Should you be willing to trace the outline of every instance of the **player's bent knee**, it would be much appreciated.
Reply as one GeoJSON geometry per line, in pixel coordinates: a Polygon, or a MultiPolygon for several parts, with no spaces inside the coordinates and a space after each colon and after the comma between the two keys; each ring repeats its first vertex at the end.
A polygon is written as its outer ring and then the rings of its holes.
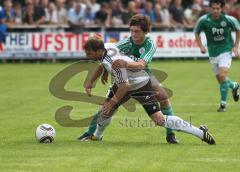
{"type": "Polygon", "coordinates": [[[170,105],[170,103],[168,99],[166,100],[164,100],[160,102],[161,109],[162,108],[171,106],[170,105]]]}
{"type": "Polygon", "coordinates": [[[165,117],[164,116],[161,112],[162,111],[157,111],[159,112],[155,112],[155,113],[151,115],[151,119],[153,120],[156,125],[162,126],[163,125],[165,121],[165,117]]]}

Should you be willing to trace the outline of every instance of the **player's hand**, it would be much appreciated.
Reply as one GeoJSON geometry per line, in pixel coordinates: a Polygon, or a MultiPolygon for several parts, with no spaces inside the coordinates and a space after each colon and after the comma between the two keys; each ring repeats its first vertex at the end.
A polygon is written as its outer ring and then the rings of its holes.
{"type": "Polygon", "coordinates": [[[126,68],[127,66],[127,62],[123,60],[119,59],[115,61],[114,61],[112,65],[113,70],[114,69],[121,68],[126,68]]]}
{"type": "Polygon", "coordinates": [[[202,54],[203,54],[207,53],[207,49],[203,46],[200,46],[200,50],[202,54]]]}
{"type": "Polygon", "coordinates": [[[235,55],[236,57],[240,57],[240,52],[238,51],[238,47],[236,47],[234,46],[232,50],[232,51],[235,55]]]}
{"type": "Polygon", "coordinates": [[[87,96],[91,96],[92,84],[88,83],[85,85],[85,92],[89,95],[87,96]]]}
{"type": "Polygon", "coordinates": [[[108,73],[105,69],[102,76],[101,75],[101,80],[102,84],[104,84],[105,85],[108,81],[108,73]]]}
{"type": "Polygon", "coordinates": [[[116,104],[117,103],[111,100],[109,101],[104,103],[102,107],[102,111],[104,115],[105,114],[108,115],[113,109],[113,108],[116,104]]]}

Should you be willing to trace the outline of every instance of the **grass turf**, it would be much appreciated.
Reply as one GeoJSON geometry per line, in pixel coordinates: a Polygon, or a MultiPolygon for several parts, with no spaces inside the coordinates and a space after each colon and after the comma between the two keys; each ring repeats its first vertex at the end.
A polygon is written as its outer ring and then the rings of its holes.
{"type": "MultiPolygon", "coordinates": [[[[240,165],[240,151],[239,147],[240,141],[239,125],[240,121],[239,115],[240,109],[239,103],[233,102],[230,91],[228,101],[228,108],[226,113],[216,113],[219,101],[219,94],[218,85],[207,61],[160,61],[152,63],[152,67],[160,69],[168,73],[168,78],[162,83],[173,91],[174,95],[171,100],[175,114],[187,120],[191,119],[194,125],[207,124],[217,141],[217,146],[210,146],[202,142],[197,138],[180,132],[176,132],[177,137],[181,140],[181,145],[170,145],[165,142],[165,129],[158,127],[150,127],[147,116],[140,106],[135,113],[131,113],[121,108],[114,118],[112,123],[106,131],[102,142],[77,142],[75,138],[85,131],[85,128],[65,128],[56,123],[54,115],[58,108],[65,105],[73,105],[72,118],[77,119],[89,116],[97,110],[98,106],[85,103],[62,100],[54,97],[48,91],[49,82],[54,75],[70,63],[60,64],[0,64],[0,89],[1,87],[0,100],[0,171],[6,172],[11,171],[56,171],[60,172],[71,171],[204,171],[239,171],[240,165]],[[51,144],[38,144],[35,139],[35,128],[42,123],[50,123],[56,128],[57,134],[56,140],[51,144]]],[[[83,91],[84,74],[78,74],[67,84],[67,89],[77,91],[83,91]]],[[[240,61],[234,61],[229,74],[230,78],[239,80],[240,73],[239,69],[240,61]]],[[[93,90],[93,94],[102,95],[106,94],[107,87],[100,84],[93,90]]]]}

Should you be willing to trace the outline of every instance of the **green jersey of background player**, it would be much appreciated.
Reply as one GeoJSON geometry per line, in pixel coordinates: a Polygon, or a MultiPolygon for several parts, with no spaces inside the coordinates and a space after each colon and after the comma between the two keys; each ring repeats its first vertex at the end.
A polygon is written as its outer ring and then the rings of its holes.
{"type": "MultiPolygon", "coordinates": [[[[114,63],[115,67],[123,68],[144,69],[144,68],[149,71],[147,67],[148,63],[150,63],[155,52],[156,48],[150,38],[146,36],[150,29],[150,22],[148,17],[140,15],[136,15],[131,18],[130,23],[130,31],[131,35],[130,37],[119,42],[116,45],[119,51],[123,52],[135,61],[135,62],[120,63],[123,61],[121,61],[114,63]]],[[[164,115],[173,115],[173,111],[170,103],[168,99],[165,91],[158,83],[154,77],[151,80],[153,87],[157,94],[161,106],[161,110],[164,115]]],[[[91,122],[88,128],[88,131],[81,135],[78,139],[82,141],[89,140],[94,132],[96,128],[96,124],[91,122]]],[[[86,92],[90,94],[93,82],[96,78],[100,76],[99,73],[101,73],[102,69],[97,69],[95,73],[90,80],[91,83],[88,83],[85,88],[86,92]]],[[[166,139],[168,143],[179,143],[175,136],[175,135],[171,129],[167,129],[167,135],[166,139]]],[[[101,80],[105,81],[107,80],[104,74],[105,78],[101,80]]]]}
{"type": "Polygon", "coordinates": [[[238,49],[239,45],[240,35],[240,25],[238,21],[234,17],[226,15],[227,14],[222,13],[222,9],[225,4],[223,0],[211,0],[210,3],[211,12],[201,17],[198,21],[194,30],[196,39],[199,45],[200,49],[202,53],[206,53],[207,51],[205,47],[203,46],[200,35],[199,35],[201,31],[205,32],[206,36],[210,62],[213,70],[220,85],[221,102],[219,107],[217,111],[220,112],[226,112],[226,105],[228,90],[231,87],[234,101],[239,101],[239,94],[238,90],[239,88],[239,84],[230,80],[227,76],[231,64],[232,58],[232,52],[236,56],[240,56],[238,49]],[[236,37],[235,44],[232,38],[231,34],[232,30],[236,32],[236,37]]]}

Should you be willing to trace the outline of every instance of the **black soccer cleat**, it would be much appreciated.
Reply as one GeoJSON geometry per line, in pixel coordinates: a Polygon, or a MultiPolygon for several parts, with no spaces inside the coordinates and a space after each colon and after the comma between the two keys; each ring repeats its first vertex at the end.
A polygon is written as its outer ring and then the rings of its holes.
{"type": "Polygon", "coordinates": [[[236,85],[232,90],[232,95],[235,102],[239,101],[239,90],[238,92],[239,88],[239,84],[237,82],[236,85]]]}
{"type": "Polygon", "coordinates": [[[208,127],[204,125],[202,125],[198,128],[203,131],[204,135],[203,136],[202,142],[203,141],[209,144],[210,145],[215,145],[216,143],[213,137],[208,131],[208,127]]]}
{"type": "Polygon", "coordinates": [[[77,140],[82,141],[86,141],[91,140],[92,135],[86,132],[84,134],[77,138],[77,140]]]}
{"type": "Polygon", "coordinates": [[[226,112],[226,104],[222,104],[222,102],[217,110],[217,112],[226,112]]]}
{"type": "Polygon", "coordinates": [[[168,135],[167,133],[166,140],[169,144],[179,144],[179,141],[176,137],[174,133],[169,133],[168,135]]]}

